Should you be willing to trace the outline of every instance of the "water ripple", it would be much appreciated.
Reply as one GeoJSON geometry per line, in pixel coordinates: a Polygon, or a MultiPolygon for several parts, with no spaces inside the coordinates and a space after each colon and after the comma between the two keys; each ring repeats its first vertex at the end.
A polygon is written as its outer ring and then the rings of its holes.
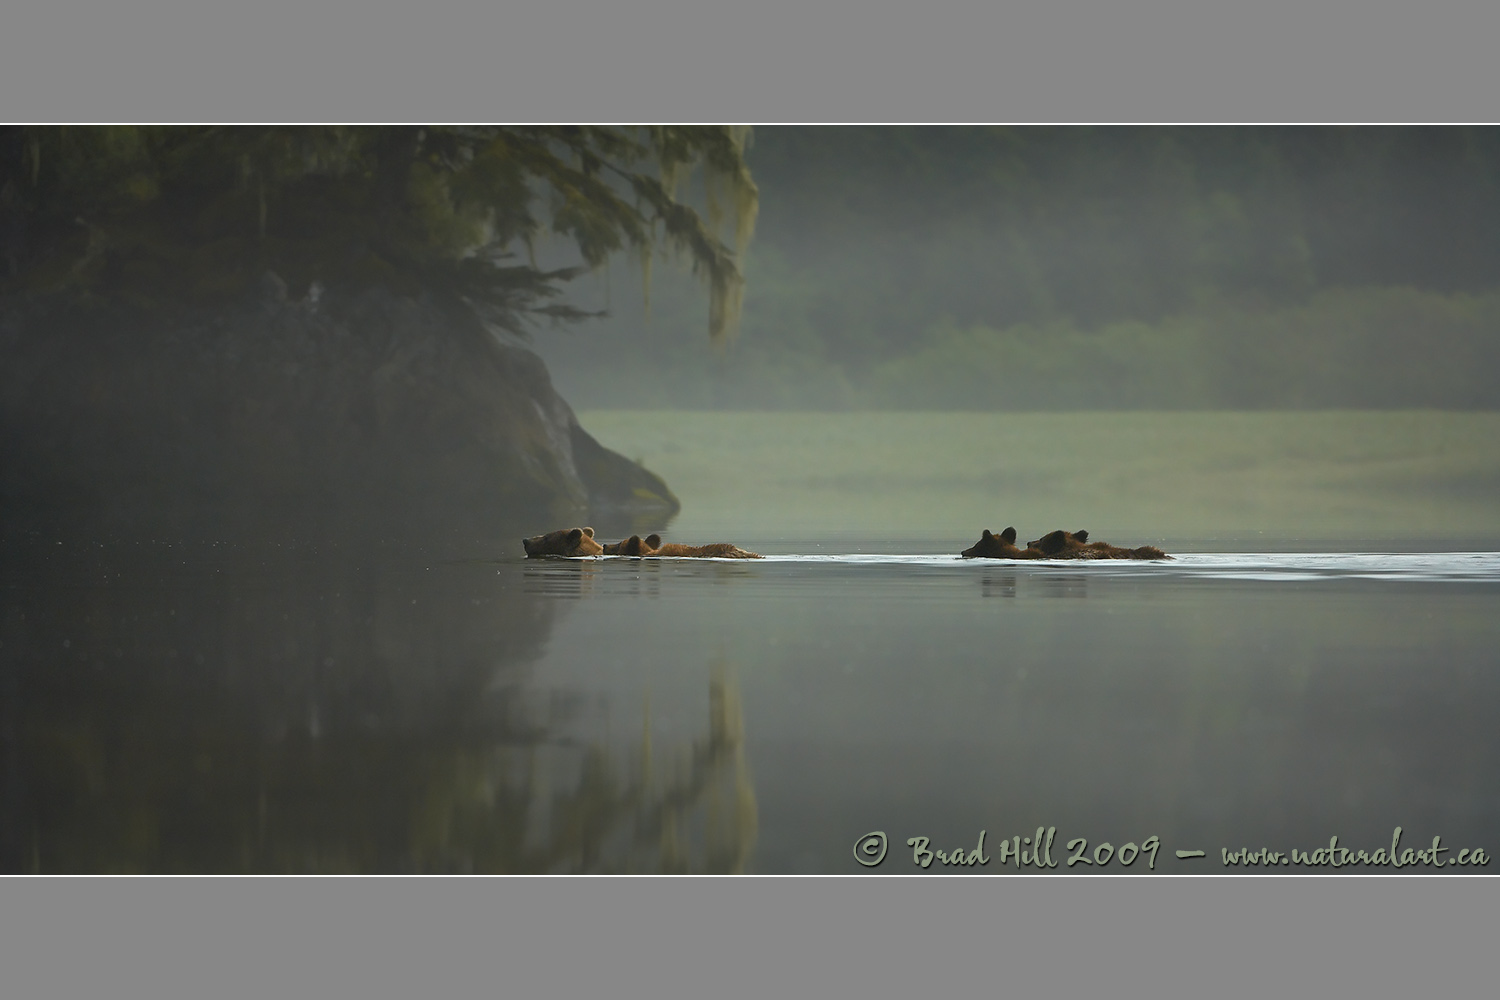
{"type": "Polygon", "coordinates": [[[1179,555],[1170,562],[1104,561],[1021,561],[966,559],[953,555],[890,555],[865,553],[841,555],[767,555],[766,563],[858,565],[900,565],[916,567],[960,566],[993,569],[1001,567],[1022,572],[1072,572],[1112,576],[1136,576],[1157,575],[1275,581],[1334,579],[1365,579],[1434,582],[1500,582],[1500,552],[1383,553],[1363,552],[1355,553],[1192,553],[1179,555]]]}

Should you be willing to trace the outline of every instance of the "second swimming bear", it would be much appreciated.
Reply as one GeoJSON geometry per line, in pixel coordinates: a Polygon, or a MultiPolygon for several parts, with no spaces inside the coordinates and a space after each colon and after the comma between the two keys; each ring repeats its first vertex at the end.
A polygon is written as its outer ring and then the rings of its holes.
{"type": "Polygon", "coordinates": [[[700,546],[692,546],[675,543],[663,543],[659,535],[654,533],[644,539],[636,535],[617,543],[606,544],[603,548],[603,554],[643,557],[678,557],[755,559],[764,557],[728,543],[716,543],[700,546]]]}
{"type": "Polygon", "coordinates": [[[1086,529],[1071,533],[1059,529],[1029,543],[1026,549],[1016,547],[1017,532],[1012,526],[997,535],[986,529],[977,543],[960,554],[967,558],[992,558],[1025,560],[1048,559],[1097,560],[1165,560],[1173,558],[1154,546],[1125,549],[1102,542],[1089,543],[1086,529]]]}

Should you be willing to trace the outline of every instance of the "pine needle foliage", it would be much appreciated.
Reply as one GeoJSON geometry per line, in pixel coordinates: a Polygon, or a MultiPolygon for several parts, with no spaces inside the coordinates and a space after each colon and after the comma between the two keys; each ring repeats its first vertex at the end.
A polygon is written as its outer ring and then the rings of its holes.
{"type": "Polygon", "coordinates": [[[297,294],[316,283],[350,289],[380,285],[405,293],[425,292],[463,299],[500,326],[522,333],[537,320],[570,321],[589,315],[561,298],[566,281],[626,250],[645,260],[660,251],[685,259],[709,291],[709,336],[718,344],[734,334],[744,282],[739,263],[754,227],[758,193],[744,160],[749,130],[730,126],[408,126],[0,127],[0,294],[69,291],[148,307],[179,303],[209,303],[242,293],[266,270],[275,270],[297,294]],[[546,269],[535,264],[536,243],[551,232],[577,247],[578,266],[546,269]],[[678,195],[682,179],[701,169],[708,211],[701,214],[678,195]],[[722,221],[730,223],[729,243],[718,236],[722,221]]]}

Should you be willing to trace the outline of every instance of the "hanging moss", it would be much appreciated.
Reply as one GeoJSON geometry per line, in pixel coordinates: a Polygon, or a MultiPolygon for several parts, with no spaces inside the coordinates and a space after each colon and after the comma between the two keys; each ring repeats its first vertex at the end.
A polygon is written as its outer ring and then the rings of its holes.
{"type": "Polygon", "coordinates": [[[749,130],[719,126],[622,128],[586,126],[49,127],[0,127],[0,183],[7,268],[0,275],[0,294],[71,291],[143,304],[210,303],[240,294],[268,268],[284,276],[295,291],[317,282],[356,289],[377,284],[468,299],[498,324],[523,333],[529,319],[568,320],[587,315],[556,300],[577,268],[542,270],[531,254],[535,239],[550,231],[572,240],[586,270],[601,267],[615,252],[632,247],[645,261],[658,248],[687,258],[710,294],[709,336],[720,343],[733,333],[743,281],[740,265],[753,226],[757,191],[742,158],[749,130]],[[717,236],[718,229],[677,197],[679,182],[702,165],[712,215],[719,216],[719,190],[733,208],[732,248],[717,236]]]}

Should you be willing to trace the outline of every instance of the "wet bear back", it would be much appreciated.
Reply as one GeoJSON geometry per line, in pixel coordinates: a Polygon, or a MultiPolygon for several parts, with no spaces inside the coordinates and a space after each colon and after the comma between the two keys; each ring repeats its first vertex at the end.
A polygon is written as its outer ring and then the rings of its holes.
{"type": "Polygon", "coordinates": [[[1142,546],[1132,549],[1121,548],[1104,542],[1089,542],[1088,531],[1082,530],[1071,533],[1059,529],[1028,543],[1028,549],[1042,553],[1042,558],[1057,559],[1166,560],[1173,558],[1154,546],[1142,546]]]}
{"type": "Polygon", "coordinates": [[[675,543],[660,544],[651,555],[663,557],[727,558],[750,559],[758,559],[764,556],[740,548],[730,543],[715,543],[699,546],[694,546],[675,543]]]}

